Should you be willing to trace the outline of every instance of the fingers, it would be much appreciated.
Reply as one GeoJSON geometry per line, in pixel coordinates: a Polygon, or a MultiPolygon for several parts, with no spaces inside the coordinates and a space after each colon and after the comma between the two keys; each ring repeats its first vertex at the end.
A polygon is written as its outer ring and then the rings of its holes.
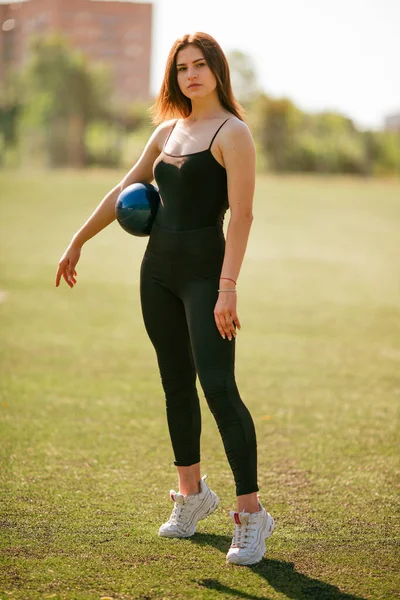
{"type": "Polygon", "coordinates": [[[55,286],[58,287],[60,282],[60,279],[62,274],[62,270],[60,266],[60,264],[57,270],[55,282],[55,286]]]}
{"type": "Polygon", "coordinates": [[[60,283],[61,277],[65,277],[63,278],[65,279],[67,265],[65,261],[61,261],[59,264],[58,269],[56,275],[56,279],[55,283],[56,287],[58,287],[60,283]]]}
{"type": "Polygon", "coordinates": [[[77,281],[76,276],[77,278],[77,273],[75,269],[71,267],[70,262],[67,260],[60,261],[56,275],[55,286],[58,287],[62,276],[69,287],[73,288],[77,281]]]}
{"type": "Polygon", "coordinates": [[[224,330],[229,340],[230,342],[232,338],[232,337],[236,337],[236,331],[234,322],[232,316],[229,314],[225,314],[224,317],[225,324],[224,325],[224,330]]]}
{"type": "Polygon", "coordinates": [[[214,311],[215,321],[220,334],[223,338],[227,337],[230,342],[234,336],[235,339],[237,334],[236,330],[236,326],[241,330],[240,320],[235,312],[233,317],[229,312],[221,313],[214,311]]]}
{"type": "Polygon", "coordinates": [[[225,339],[225,332],[221,321],[220,320],[219,316],[215,311],[214,313],[215,321],[219,332],[222,338],[225,339]]]}
{"type": "Polygon", "coordinates": [[[236,327],[240,330],[241,330],[241,325],[238,315],[235,313],[234,317],[233,315],[233,320],[236,327]]]}
{"type": "Polygon", "coordinates": [[[62,275],[64,279],[68,286],[72,288],[73,286],[73,285],[69,278],[65,272],[63,272],[62,275]]]}
{"type": "Polygon", "coordinates": [[[77,281],[76,280],[77,273],[76,272],[74,268],[69,267],[67,270],[67,279],[75,285],[77,281]]]}

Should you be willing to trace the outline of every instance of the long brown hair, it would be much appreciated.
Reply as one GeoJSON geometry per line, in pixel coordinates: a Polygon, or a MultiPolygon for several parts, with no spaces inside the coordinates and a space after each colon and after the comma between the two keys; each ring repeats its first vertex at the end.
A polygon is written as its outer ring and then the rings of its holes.
{"type": "Polygon", "coordinates": [[[177,79],[176,57],[179,51],[189,45],[194,45],[198,47],[215,77],[217,82],[217,93],[222,107],[243,121],[244,108],[235,99],[232,89],[228,62],[222,49],[215,39],[208,34],[201,32],[196,32],[192,34],[186,34],[175,41],[168,55],[164,77],[159,94],[150,110],[154,124],[158,124],[169,118],[178,117],[188,117],[192,110],[191,100],[182,93],[179,87],[177,79]]]}

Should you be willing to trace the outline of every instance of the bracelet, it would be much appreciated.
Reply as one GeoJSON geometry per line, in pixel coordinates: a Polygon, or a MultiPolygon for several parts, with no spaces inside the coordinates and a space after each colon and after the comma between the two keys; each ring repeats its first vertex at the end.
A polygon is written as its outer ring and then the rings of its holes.
{"type": "Polygon", "coordinates": [[[235,289],[218,289],[218,292],[225,292],[236,293],[237,290],[235,289]]]}
{"type": "Polygon", "coordinates": [[[221,279],[228,280],[232,281],[236,286],[237,282],[236,281],[230,278],[224,277],[220,277],[220,281],[221,279]]]}

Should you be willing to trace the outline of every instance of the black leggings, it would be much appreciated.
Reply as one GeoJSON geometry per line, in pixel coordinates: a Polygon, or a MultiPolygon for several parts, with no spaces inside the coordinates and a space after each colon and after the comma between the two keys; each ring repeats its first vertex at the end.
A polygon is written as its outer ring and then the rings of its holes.
{"type": "Polygon", "coordinates": [[[178,232],[162,229],[154,223],[141,267],[141,302],[145,327],[157,354],[159,368],[166,399],[167,420],[175,458],[174,465],[187,466],[200,462],[201,413],[195,381],[197,373],[209,407],[215,418],[234,477],[237,496],[258,491],[257,478],[257,454],[255,429],[251,415],[241,399],[236,385],[234,371],[235,349],[235,337],[230,341],[222,338],[216,326],[213,312],[218,296],[218,287],[225,249],[225,241],[222,229],[217,226],[178,232]]]}

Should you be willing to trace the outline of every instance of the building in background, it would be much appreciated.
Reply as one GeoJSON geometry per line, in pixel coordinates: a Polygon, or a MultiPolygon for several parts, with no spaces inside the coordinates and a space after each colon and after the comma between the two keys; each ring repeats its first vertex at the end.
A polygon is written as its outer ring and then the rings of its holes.
{"type": "Polygon", "coordinates": [[[400,110],[399,112],[394,114],[388,115],[385,118],[384,125],[384,129],[388,131],[399,131],[400,133],[400,110]]]}
{"type": "Polygon", "coordinates": [[[150,97],[150,74],[152,19],[152,4],[126,1],[82,0],[26,0],[21,2],[7,3],[0,3],[0,81],[2,80],[9,66],[20,67],[26,62],[29,51],[29,40],[32,35],[43,35],[57,32],[65,36],[73,48],[81,50],[91,61],[104,64],[109,68],[112,75],[115,92],[115,99],[124,104],[137,100],[147,101],[150,97]]]}

